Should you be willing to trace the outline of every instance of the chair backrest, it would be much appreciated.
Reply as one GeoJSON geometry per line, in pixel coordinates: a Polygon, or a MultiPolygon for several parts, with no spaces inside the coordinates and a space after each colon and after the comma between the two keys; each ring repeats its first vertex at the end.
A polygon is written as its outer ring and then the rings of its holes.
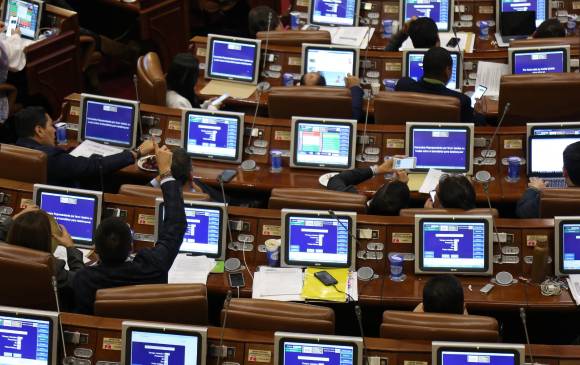
{"type": "Polygon", "coordinates": [[[294,116],[306,116],[330,118],[352,118],[352,104],[349,90],[342,88],[296,86],[294,87],[273,87],[268,94],[268,113],[271,118],[279,118],[288,119],[294,116]]]}
{"type": "Polygon", "coordinates": [[[267,37],[268,39],[268,43],[272,45],[295,46],[300,46],[304,43],[319,44],[331,44],[331,37],[329,31],[303,31],[299,30],[297,31],[261,31],[256,34],[256,39],[263,40],[263,45],[267,37]]]}
{"type": "Polygon", "coordinates": [[[56,310],[56,303],[52,283],[52,278],[54,275],[54,270],[55,260],[52,254],[8,244],[4,243],[0,243],[0,277],[3,278],[0,282],[0,292],[3,293],[0,297],[0,305],[18,307],[46,310],[56,310]]]}
{"type": "Polygon", "coordinates": [[[154,52],[150,52],[138,58],[137,66],[138,88],[140,101],[147,104],[166,106],[166,96],[167,88],[166,81],[159,56],[154,52]]]}
{"type": "Polygon", "coordinates": [[[531,47],[548,46],[569,45],[573,48],[580,48],[580,37],[555,37],[553,38],[538,38],[515,40],[510,42],[510,47],[514,48],[521,47],[531,47]]]}
{"type": "Polygon", "coordinates": [[[22,182],[33,183],[46,183],[47,175],[47,158],[45,153],[40,151],[13,145],[2,144],[0,147],[0,166],[10,166],[10,168],[0,168],[0,178],[9,179],[22,182]]]}
{"type": "Polygon", "coordinates": [[[14,85],[4,82],[6,83],[0,83],[0,95],[5,95],[8,101],[8,116],[10,116],[14,113],[16,100],[18,94],[17,89],[14,85]]]}
{"type": "Polygon", "coordinates": [[[500,82],[499,107],[500,114],[504,109],[507,102],[511,103],[510,108],[504,120],[504,125],[523,125],[529,122],[548,122],[573,121],[580,120],[580,104],[577,99],[580,94],[580,73],[551,73],[550,74],[510,75],[503,75],[500,82]]]}
{"type": "Polygon", "coordinates": [[[96,316],[174,323],[204,325],[208,323],[208,309],[207,290],[204,284],[152,284],[150,285],[140,285],[103,289],[97,291],[94,308],[96,316]]]}
{"type": "Polygon", "coordinates": [[[445,122],[460,122],[461,109],[459,99],[454,97],[411,92],[381,92],[374,98],[374,112],[376,124],[404,124],[408,121],[445,122]]]}
{"type": "Polygon", "coordinates": [[[540,218],[552,218],[556,216],[575,216],[579,214],[580,210],[580,188],[555,189],[545,188],[540,195],[540,218]]]}
{"type": "MultiPolygon", "coordinates": [[[[130,196],[152,199],[154,200],[158,197],[162,197],[163,195],[161,189],[150,186],[135,185],[129,184],[123,184],[119,190],[119,194],[130,196]]],[[[198,192],[185,192],[184,190],[183,196],[185,200],[210,201],[210,197],[207,194],[198,192]]]]}
{"type": "MultiPolygon", "coordinates": [[[[333,309],[320,306],[305,304],[283,302],[271,300],[239,298],[235,298],[231,300],[227,313],[227,319],[226,326],[229,328],[235,328],[247,330],[282,331],[307,333],[330,334],[334,334],[335,324],[335,315],[333,309]]],[[[223,323],[225,312],[222,308],[221,315],[222,324],[223,323]]]]}
{"type": "Polygon", "coordinates": [[[499,215],[498,210],[494,208],[490,210],[489,208],[476,208],[469,210],[455,209],[433,208],[406,208],[400,210],[399,215],[407,217],[413,217],[418,214],[449,215],[491,215],[497,218],[499,215]]]}
{"type": "Polygon", "coordinates": [[[331,209],[336,210],[353,211],[364,214],[366,211],[366,203],[367,199],[364,195],[345,192],[339,192],[327,190],[304,188],[274,188],[272,190],[268,205],[268,208],[273,209],[293,208],[298,209],[313,209],[324,210],[331,209]]]}
{"type": "Polygon", "coordinates": [[[499,338],[498,324],[495,318],[491,317],[474,315],[430,313],[401,311],[385,311],[383,314],[383,319],[380,329],[380,336],[383,338],[437,341],[460,341],[497,342],[499,338]]]}

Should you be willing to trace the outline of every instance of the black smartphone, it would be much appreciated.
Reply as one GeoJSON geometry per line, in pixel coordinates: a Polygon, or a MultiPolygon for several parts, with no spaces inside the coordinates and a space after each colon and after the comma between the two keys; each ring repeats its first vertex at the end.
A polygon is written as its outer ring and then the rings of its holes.
{"type": "Polygon", "coordinates": [[[326,286],[330,286],[338,284],[338,282],[331,274],[326,271],[319,271],[314,274],[315,277],[319,280],[326,286]]]}
{"type": "Polygon", "coordinates": [[[218,177],[218,181],[222,181],[223,183],[227,183],[231,181],[237,174],[237,170],[227,169],[228,170],[224,170],[218,177]]]}
{"type": "Polygon", "coordinates": [[[234,273],[229,273],[228,275],[230,287],[235,288],[240,288],[245,286],[245,282],[244,277],[242,272],[238,272],[234,273]]]}
{"type": "Polygon", "coordinates": [[[456,37],[452,37],[448,42],[446,46],[446,47],[453,48],[457,47],[460,41],[460,39],[456,37]]]}

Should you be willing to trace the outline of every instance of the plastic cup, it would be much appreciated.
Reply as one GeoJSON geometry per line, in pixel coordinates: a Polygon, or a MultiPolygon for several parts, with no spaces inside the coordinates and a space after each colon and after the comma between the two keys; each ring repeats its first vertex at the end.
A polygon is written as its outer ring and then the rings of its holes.
{"type": "Polygon", "coordinates": [[[292,30],[298,30],[300,27],[300,12],[296,11],[292,11],[294,12],[290,12],[290,25],[292,30]]]}
{"type": "Polygon", "coordinates": [[[278,173],[282,171],[282,155],[281,151],[276,150],[272,150],[270,153],[271,159],[271,167],[270,171],[273,173],[278,173]]]}
{"type": "Polygon", "coordinates": [[[390,279],[393,281],[403,281],[407,277],[403,273],[403,266],[404,260],[402,255],[397,253],[391,253],[388,255],[390,266],[390,279]]]}
{"type": "Polygon", "coordinates": [[[281,239],[269,239],[265,241],[266,250],[268,265],[271,267],[278,267],[280,263],[280,253],[281,239]]]}
{"type": "Polygon", "coordinates": [[[519,157],[515,156],[510,156],[512,157],[508,157],[508,175],[505,179],[509,182],[515,182],[519,181],[520,177],[520,170],[521,160],[519,157]]]}
{"type": "Polygon", "coordinates": [[[393,33],[393,20],[388,19],[384,19],[382,22],[383,28],[383,38],[391,38],[391,37],[393,33]]]}
{"type": "Polygon", "coordinates": [[[480,21],[479,24],[479,38],[485,40],[489,39],[489,30],[490,26],[488,22],[486,21],[480,21]]]}

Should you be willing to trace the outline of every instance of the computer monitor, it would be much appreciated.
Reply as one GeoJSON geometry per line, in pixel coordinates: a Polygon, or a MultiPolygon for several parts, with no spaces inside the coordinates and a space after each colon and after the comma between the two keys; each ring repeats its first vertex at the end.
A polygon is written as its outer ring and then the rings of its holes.
{"type": "Polygon", "coordinates": [[[354,76],[358,76],[359,66],[359,50],[355,48],[351,48],[342,46],[313,44],[302,44],[302,66],[301,73],[304,74],[310,72],[318,72],[326,79],[326,86],[333,87],[345,87],[344,78],[349,74],[354,76]]]}
{"type": "Polygon", "coordinates": [[[69,188],[38,184],[35,184],[33,190],[33,200],[35,204],[55,218],[58,223],[64,226],[76,244],[81,247],[91,247],[95,231],[100,222],[102,207],[103,196],[102,192],[69,188]]]}
{"type": "Polygon", "coordinates": [[[240,113],[217,111],[212,111],[200,109],[189,109],[182,111],[182,146],[191,157],[195,159],[211,160],[230,163],[240,163],[243,155],[244,114],[240,113]]]}
{"type": "Polygon", "coordinates": [[[355,265],[356,242],[352,239],[356,231],[356,212],[336,212],[332,214],[328,211],[282,209],[281,214],[281,235],[282,239],[281,248],[281,267],[315,267],[348,268],[353,270],[355,265]]]}
{"type": "MultiPolygon", "coordinates": [[[[179,252],[195,255],[202,255],[220,260],[225,259],[226,243],[226,216],[225,205],[221,203],[206,202],[198,201],[185,201],[185,211],[187,222],[187,228],[179,252]]],[[[155,211],[156,221],[154,236],[156,241],[159,239],[162,228],[162,224],[165,217],[165,205],[162,198],[157,198],[155,211]]]]}
{"type": "Polygon", "coordinates": [[[291,130],[290,165],[291,167],[333,170],[341,170],[353,168],[355,162],[356,120],[331,119],[300,117],[292,117],[291,130]]]}
{"type": "Polygon", "coordinates": [[[411,170],[413,172],[426,172],[431,168],[441,170],[447,172],[472,174],[473,162],[473,150],[474,124],[468,123],[432,123],[406,122],[406,154],[411,157],[416,157],[416,168],[411,170]]]}
{"type": "Polygon", "coordinates": [[[44,1],[36,0],[6,0],[4,3],[4,8],[3,19],[5,24],[8,25],[12,17],[17,17],[17,26],[21,33],[21,37],[28,39],[34,40],[38,38],[44,5],[44,1]]]}
{"type": "Polygon", "coordinates": [[[549,18],[550,5],[549,0],[528,0],[524,1],[520,0],[496,0],[496,24],[500,25],[500,30],[502,25],[501,20],[501,13],[520,12],[528,12],[532,11],[535,12],[535,26],[537,27],[544,21],[549,18]]]}
{"type": "Polygon", "coordinates": [[[531,177],[563,177],[563,152],[568,145],[580,141],[580,122],[568,122],[564,123],[527,123],[527,175],[531,177]]]}
{"type": "Polygon", "coordinates": [[[205,365],[207,349],[207,328],[203,327],[170,324],[132,321],[122,321],[122,342],[121,355],[122,363],[126,365],[151,365],[160,364],[183,365],[205,365]]]}
{"type": "Polygon", "coordinates": [[[572,274],[580,274],[580,216],[572,217],[557,217],[554,218],[555,235],[554,233],[555,259],[555,272],[557,276],[566,276],[572,274]]]}
{"type": "Polygon", "coordinates": [[[274,358],[273,365],[363,365],[363,339],[359,337],[354,337],[323,335],[282,332],[275,332],[274,337],[274,358]]]}
{"type": "Polygon", "coordinates": [[[415,274],[450,273],[464,275],[476,275],[487,276],[492,274],[493,270],[492,260],[493,240],[493,222],[491,216],[445,215],[415,215],[415,222],[415,274]]]}
{"type": "Polygon", "coordinates": [[[81,106],[80,121],[80,132],[77,137],[79,141],[89,140],[110,145],[128,149],[135,148],[137,143],[137,133],[139,126],[139,102],[130,100],[120,99],[88,94],[81,94],[81,98],[80,102],[81,106]]]}
{"type": "Polygon", "coordinates": [[[459,342],[432,342],[432,365],[523,365],[525,360],[525,346],[520,344],[481,343],[459,342]]]}
{"type": "Polygon", "coordinates": [[[311,0],[309,8],[309,23],[311,24],[325,26],[357,26],[358,22],[360,5],[360,0],[311,0]]]}
{"type": "Polygon", "coordinates": [[[207,42],[205,77],[209,79],[224,80],[249,84],[257,84],[259,75],[260,61],[260,52],[261,40],[231,37],[213,34],[209,34],[207,42]]]}
{"type": "Polygon", "coordinates": [[[449,32],[453,24],[454,4],[454,0],[402,0],[400,7],[400,13],[399,20],[402,24],[408,21],[413,17],[424,17],[431,18],[436,23],[437,27],[440,32],[449,32]]]}
{"type": "MultiPolygon", "coordinates": [[[[413,49],[415,50],[403,51],[403,76],[411,78],[418,82],[423,76],[423,60],[424,56],[428,50],[426,49],[413,49]]],[[[452,75],[446,86],[450,89],[458,91],[461,91],[463,83],[463,66],[461,60],[462,58],[460,52],[456,50],[449,50],[452,58],[452,75]]]]}
{"type": "Polygon", "coordinates": [[[56,365],[58,352],[57,350],[58,338],[58,313],[45,311],[0,306],[0,364],[15,365],[56,365]]]}
{"type": "Polygon", "coordinates": [[[536,74],[555,73],[570,72],[570,45],[563,45],[561,46],[518,48],[508,48],[508,55],[509,64],[512,74],[536,74]]]}

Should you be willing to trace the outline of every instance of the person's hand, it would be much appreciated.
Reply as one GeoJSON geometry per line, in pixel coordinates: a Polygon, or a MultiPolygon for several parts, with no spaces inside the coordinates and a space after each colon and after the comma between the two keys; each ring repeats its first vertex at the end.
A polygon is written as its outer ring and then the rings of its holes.
{"type": "Polygon", "coordinates": [[[396,180],[397,180],[401,182],[407,184],[409,180],[407,173],[403,170],[395,170],[396,175],[396,180]]]}
{"type": "Polygon", "coordinates": [[[393,159],[386,159],[382,164],[378,166],[377,170],[377,174],[384,174],[392,171],[393,161],[393,159]]]}
{"type": "Polygon", "coordinates": [[[71,236],[63,225],[59,225],[60,229],[60,232],[52,232],[52,236],[63,246],[68,248],[73,247],[74,247],[74,243],[71,236]]]}
{"type": "Polygon", "coordinates": [[[349,89],[355,86],[360,86],[360,79],[357,77],[350,74],[346,74],[348,75],[344,78],[345,83],[345,87],[349,89]]]}
{"type": "Polygon", "coordinates": [[[26,213],[35,211],[39,210],[39,207],[33,204],[29,205],[27,205],[23,210],[16,214],[12,217],[13,220],[17,219],[17,218],[26,213]]]}
{"type": "Polygon", "coordinates": [[[158,147],[155,143],[155,153],[159,171],[159,175],[163,175],[171,171],[172,157],[172,152],[166,147],[168,146],[158,147]]]}
{"type": "Polygon", "coordinates": [[[410,26],[412,22],[414,22],[417,18],[416,16],[412,16],[409,20],[404,23],[402,27],[402,32],[406,34],[407,34],[410,26]]]}
{"type": "Polygon", "coordinates": [[[156,143],[154,141],[150,140],[147,140],[143,142],[138,148],[141,154],[141,156],[146,156],[151,154],[155,152],[155,147],[156,143]]]}
{"type": "Polygon", "coordinates": [[[528,187],[536,190],[541,192],[542,191],[544,190],[546,186],[545,182],[541,179],[540,178],[532,177],[531,179],[530,177],[530,182],[528,183],[528,187]]]}
{"type": "Polygon", "coordinates": [[[424,208],[430,209],[434,207],[434,203],[430,197],[425,201],[424,208]]]}

